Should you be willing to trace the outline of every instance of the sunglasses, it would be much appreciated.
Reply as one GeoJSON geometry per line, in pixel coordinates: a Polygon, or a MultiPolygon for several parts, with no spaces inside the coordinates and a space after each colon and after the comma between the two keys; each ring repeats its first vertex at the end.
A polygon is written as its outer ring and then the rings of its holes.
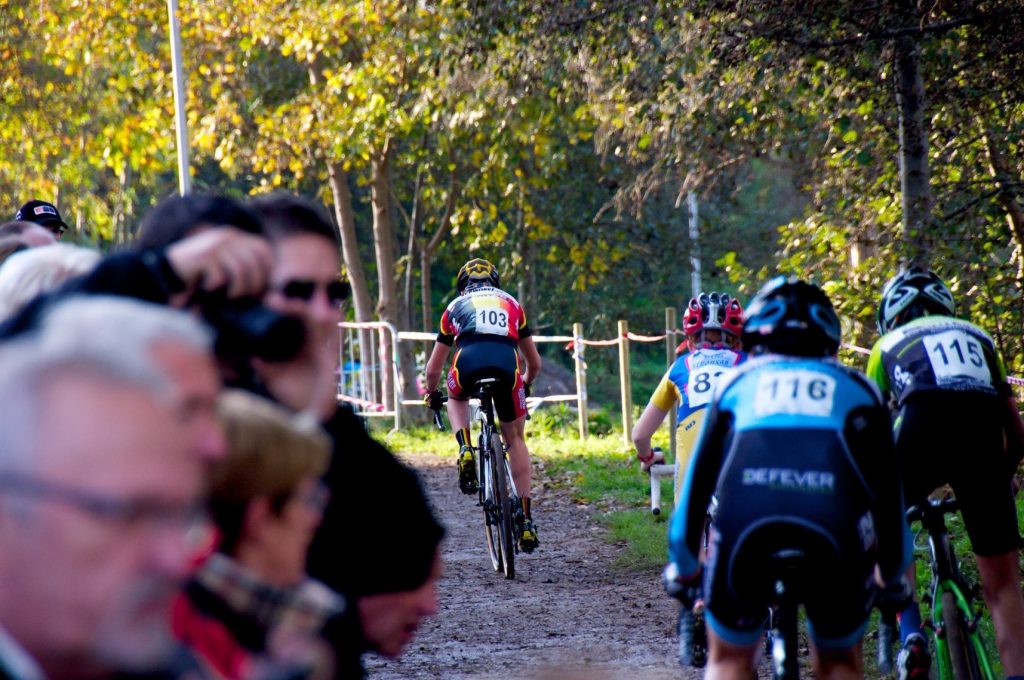
{"type": "Polygon", "coordinates": [[[349,297],[351,290],[350,284],[346,281],[333,281],[326,283],[322,283],[310,280],[293,279],[278,285],[275,289],[286,298],[293,300],[310,301],[314,295],[318,287],[322,287],[328,299],[332,305],[338,306],[349,297]]]}

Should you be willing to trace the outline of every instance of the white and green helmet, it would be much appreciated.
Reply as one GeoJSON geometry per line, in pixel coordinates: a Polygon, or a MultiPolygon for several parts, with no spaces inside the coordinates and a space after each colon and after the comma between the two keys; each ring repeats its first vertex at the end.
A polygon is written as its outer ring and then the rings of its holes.
{"type": "Polygon", "coordinates": [[[915,267],[900,272],[886,283],[883,289],[877,315],[877,323],[880,333],[884,334],[905,323],[924,314],[955,315],[955,305],[952,293],[943,281],[931,271],[915,267]]]}

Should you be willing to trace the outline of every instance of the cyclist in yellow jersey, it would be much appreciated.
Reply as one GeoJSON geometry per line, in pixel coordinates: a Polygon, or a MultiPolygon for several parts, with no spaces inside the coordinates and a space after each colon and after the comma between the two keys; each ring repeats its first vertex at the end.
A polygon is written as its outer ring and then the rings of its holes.
{"type": "Polygon", "coordinates": [[[684,472],[704,411],[710,402],[714,387],[721,377],[745,359],[745,354],[739,350],[743,311],[739,301],[723,293],[711,292],[698,295],[690,300],[683,316],[683,330],[687,337],[680,348],[684,349],[662,379],[633,430],[632,439],[643,470],[647,471],[651,465],[665,460],[663,455],[651,449],[651,438],[670,410],[678,403],[678,412],[676,437],[677,447],[678,475],[684,472]]]}

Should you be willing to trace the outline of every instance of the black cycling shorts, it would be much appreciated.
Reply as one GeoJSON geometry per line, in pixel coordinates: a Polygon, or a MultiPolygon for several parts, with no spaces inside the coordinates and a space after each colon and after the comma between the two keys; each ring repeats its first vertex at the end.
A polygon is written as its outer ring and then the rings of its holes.
{"type": "Polygon", "coordinates": [[[515,344],[499,340],[475,339],[471,342],[461,343],[455,354],[447,378],[447,386],[450,397],[459,400],[469,400],[476,381],[482,378],[495,378],[499,382],[492,393],[498,418],[501,422],[510,423],[526,415],[527,411],[525,391],[520,369],[518,352],[515,344]]]}
{"type": "Polygon", "coordinates": [[[1001,398],[972,392],[934,392],[915,395],[904,404],[896,420],[896,446],[901,456],[904,493],[907,506],[922,502],[931,492],[944,484],[949,484],[955,493],[974,552],[982,556],[996,556],[1020,548],[1022,543],[1018,525],[1011,479],[1004,450],[1003,415],[1005,408],[1001,398]]]}
{"type": "Polygon", "coordinates": [[[762,632],[776,582],[768,570],[769,559],[782,550],[800,550],[805,555],[797,582],[813,640],[822,649],[848,649],[862,638],[874,599],[874,569],[877,556],[869,514],[871,501],[861,479],[842,450],[838,434],[828,430],[773,429],[746,432],[727,455],[728,463],[721,472],[716,492],[718,501],[705,562],[704,589],[708,625],[725,641],[742,646],[755,644],[762,632]]]}

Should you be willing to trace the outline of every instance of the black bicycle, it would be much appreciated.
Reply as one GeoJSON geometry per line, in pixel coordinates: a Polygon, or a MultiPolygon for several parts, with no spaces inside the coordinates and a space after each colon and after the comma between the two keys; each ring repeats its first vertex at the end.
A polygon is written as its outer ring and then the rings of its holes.
{"type": "MultiPolygon", "coordinates": [[[[491,378],[477,380],[470,397],[479,401],[476,419],[479,423],[479,433],[476,452],[477,476],[479,483],[479,504],[483,509],[486,544],[493,569],[504,574],[507,579],[513,579],[515,575],[515,559],[525,520],[523,507],[512,477],[506,447],[501,437],[500,430],[496,423],[493,399],[493,390],[498,381],[491,378]]],[[[435,411],[435,425],[444,430],[439,411],[435,411]]]]}
{"type": "MultiPolygon", "coordinates": [[[[977,589],[960,571],[958,559],[951,544],[945,522],[945,514],[957,512],[958,506],[955,497],[940,499],[928,499],[926,503],[913,506],[907,510],[908,523],[921,522],[921,532],[927,533],[932,575],[930,590],[932,614],[925,626],[931,631],[935,650],[935,660],[940,680],[991,680],[995,677],[978,624],[981,618],[980,610],[976,607],[977,589]]],[[[892,645],[894,622],[884,621],[880,624],[879,639],[879,666],[892,665],[892,645]]]]}

